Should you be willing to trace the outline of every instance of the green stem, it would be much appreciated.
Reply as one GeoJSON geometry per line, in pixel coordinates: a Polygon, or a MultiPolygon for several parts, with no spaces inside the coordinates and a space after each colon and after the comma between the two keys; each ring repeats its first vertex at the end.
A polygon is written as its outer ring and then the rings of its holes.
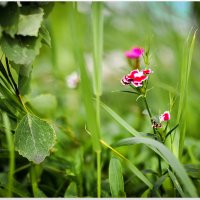
{"type": "Polygon", "coordinates": [[[32,189],[34,197],[38,197],[38,192],[37,177],[35,167],[32,163],[31,168],[31,179],[32,189]]]}
{"type": "MultiPolygon", "coordinates": [[[[101,151],[98,151],[97,154],[97,195],[99,199],[101,196],[101,151]]],[[[98,129],[100,130],[100,96],[98,95],[96,95],[96,117],[98,129]]]]}
{"type": "Polygon", "coordinates": [[[9,153],[9,164],[8,181],[8,191],[7,195],[8,197],[12,197],[13,180],[14,171],[15,167],[15,155],[14,151],[13,136],[11,132],[9,119],[6,113],[3,113],[3,120],[5,128],[6,136],[8,145],[9,153]]]}
{"type": "Polygon", "coordinates": [[[100,198],[101,196],[101,152],[97,152],[97,197],[100,198]]]}
{"type": "Polygon", "coordinates": [[[148,104],[145,96],[144,95],[143,99],[148,112],[150,119],[151,121],[152,117],[148,104]]]}
{"type": "MultiPolygon", "coordinates": [[[[152,115],[148,105],[148,103],[146,99],[146,96],[144,96],[143,99],[147,110],[150,118],[151,123],[152,123],[151,119],[152,121],[152,115]]],[[[161,159],[159,155],[157,155],[158,162],[158,166],[159,174],[162,175],[162,172],[161,159]]],[[[154,127],[153,126],[154,135],[156,135],[156,131],[154,127]]],[[[156,138],[155,136],[155,140],[158,140],[156,138]]]]}

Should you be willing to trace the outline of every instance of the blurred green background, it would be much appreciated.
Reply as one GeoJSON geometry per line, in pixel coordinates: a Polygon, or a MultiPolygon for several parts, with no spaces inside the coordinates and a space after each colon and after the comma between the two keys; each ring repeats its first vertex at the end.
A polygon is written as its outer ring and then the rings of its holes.
{"type": "MultiPolygon", "coordinates": [[[[173,94],[178,86],[179,81],[184,44],[190,31],[198,29],[198,21],[194,14],[193,2],[104,2],[104,36],[103,71],[103,95],[102,100],[129,121],[133,126],[142,131],[145,127],[145,123],[140,124],[141,117],[138,113],[138,104],[135,100],[135,97],[129,94],[113,93],[112,91],[124,89],[120,82],[123,75],[130,71],[125,57],[123,52],[134,46],[147,47],[150,39],[151,67],[154,72],[151,78],[150,84],[153,89],[149,94],[149,100],[153,111],[155,115],[168,109],[169,97],[169,93],[173,94]]],[[[84,120],[82,120],[82,105],[79,93],[79,89],[72,89],[67,86],[67,78],[71,73],[79,71],[75,65],[72,48],[73,43],[71,39],[70,22],[69,18],[70,12],[70,3],[60,3],[56,2],[52,11],[46,22],[52,38],[52,48],[45,47],[44,45],[34,64],[34,68],[32,76],[32,84],[30,96],[34,97],[43,93],[50,93],[56,96],[58,102],[57,107],[53,114],[58,114],[65,115],[72,126],[76,129],[84,124],[84,120]]],[[[199,35],[197,32],[197,41],[195,48],[191,71],[190,82],[188,124],[188,136],[199,138],[198,130],[199,114],[199,92],[198,75],[199,35]]],[[[82,32],[85,39],[84,43],[85,59],[90,73],[92,68],[92,41],[91,18],[91,3],[87,2],[79,2],[78,7],[82,17],[80,22],[85,28],[82,32]]],[[[107,133],[106,127],[110,126],[112,134],[118,134],[119,130],[115,127],[112,131],[112,120],[106,120],[107,116],[102,113],[103,127],[107,133]]]]}

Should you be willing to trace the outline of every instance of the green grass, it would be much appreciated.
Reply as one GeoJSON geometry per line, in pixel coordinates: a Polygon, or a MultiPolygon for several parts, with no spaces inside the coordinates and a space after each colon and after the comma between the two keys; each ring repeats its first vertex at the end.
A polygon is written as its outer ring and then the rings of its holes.
{"type": "Polygon", "coordinates": [[[191,68],[193,52],[195,42],[196,34],[196,30],[191,38],[190,34],[189,34],[185,45],[184,46],[183,57],[181,73],[180,91],[179,104],[177,119],[177,122],[181,124],[180,129],[179,148],[179,157],[181,160],[183,150],[186,132],[187,121],[186,118],[188,106],[188,95],[189,81],[189,77],[191,68]]]}
{"type": "Polygon", "coordinates": [[[4,122],[6,136],[7,142],[9,153],[9,163],[8,180],[8,188],[7,197],[11,197],[14,195],[12,194],[13,188],[13,184],[14,180],[13,178],[15,167],[15,158],[14,147],[13,136],[11,132],[10,122],[8,117],[6,113],[4,113],[2,114],[3,118],[3,124],[4,122]]]}

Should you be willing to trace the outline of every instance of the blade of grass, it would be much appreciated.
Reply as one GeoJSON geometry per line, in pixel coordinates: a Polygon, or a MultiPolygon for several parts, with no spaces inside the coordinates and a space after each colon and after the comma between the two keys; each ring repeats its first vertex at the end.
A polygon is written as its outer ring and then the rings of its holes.
{"type": "Polygon", "coordinates": [[[97,124],[96,115],[94,107],[93,96],[91,82],[89,78],[87,70],[85,65],[84,56],[83,58],[82,43],[83,37],[80,26],[78,26],[80,18],[80,17],[77,10],[76,4],[75,3],[72,7],[71,12],[71,24],[72,38],[74,45],[74,54],[76,63],[79,68],[80,71],[81,83],[82,96],[87,117],[87,121],[92,138],[94,152],[100,152],[101,150],[100,144],[99,141],[99,130],[97,124]]]}
{"type": "MultiPolygon", "coordinates": [[[[139,143],[145,144],[153,150],[154,150],[155,147],[159,152],[159,156],[161,154],[163,159],[170,165],[175,173],[176,173],[184,188],[184,189],[190,197],[197,197],[197,193],[196,189],[187,174],[186,171],[182,165],[177,159],[169,150],[167,147],[166,147],[161,143],[155,140],[147,138],[141,137],[131,137],[133,138],[128,138],[121,140],[114,145],[112,146],[123,146],[135,144],[141,144],[139,143]]],[[[156,151],[155,151],[156,153],[158,152],[156,151]]]]}
{"type": "Polygon", "coordinates": [[[97,95],[96,109],[97,107],[96,113],[95,111],[93,99],[92,87],[91,82],[89,78],[84,59],[83,54],[83,34],[81,25],[77,25],[80,24],[80,18],[77,9],[77,5],[75,2],[73,5],[72,3],[71,16],[71,24],[72,38],[74,45],[74,50],[75,60],[78,67],[79,67],[81,80],[81,84],[82,96],[86,113],[87,117],[87,122],[89,129],[91,133],[93,148],[97,155],[97,193],[98,197],[100,197],[101,189],[101,148],[99,140],[100,138],[100,121],[99,96],[97,95]]]}
{"type": "Polygon", "coordinates": [[[179,193],[182,197],[186,197],[186,196],[183,191],[175,175],[168,169],[168,173],[173,183],[175,188],[177,189],[179,193]]]}
{"type": "Polygon", "coordinates": [[[189,82],[189,78],[191,66],[192,58],[194,47],[196,35],[196,31],[195,31],[191,40],[190,45],[189,42],[190,36],[189,34],[188,38],[186,42],[186,45],[184,49],[182,66],[181,75],[180,94],[179,105],[177,118],[177,122],[180,123],[180,129],[179,148],[179,158],[181,158],[183,149],[186,131],[186,122],[187,104],[188,92],[189,82]]]}
{"type": "Polygon", "coordinates": [[[8,197],[12,197],[13,186],[13,182],[14,182],[13,178],[15,167],[15,156],[14,149],[13,136],[11,132],[9,119],[6,113],[4,113],[2,114],[3,118],[3,122],[5,127],[5,130],[7,141],[9,152],[9,164],[8,181],[8,191],[7,195],[8,197]]]}
{"type": "Polygon", "coordinates": [[[153,187],[152,183],[148,180],[140,170],[129,160],[125,157],[119,152],[108,144],[103,140],[101,139],[100,141],[104,146],[108,148],[120,158],[124,161],[125,161],[125,163],[132,172],[142,181],[150,188],[152,189],[153,187]]]}
{"type": "Polygon", "coordinates": [[[92,5],[92,16],[93,34],[93,54],[94,72],[94,77],[93,75],[94,83],[94,93],[98,96],[100,96],[102,93],[102,63],[103,45],[103,3],[101,2],[93,2],[92,5]]]}
{"type": "MultiPolygon", "coordinates": [[[[96,116],[97,126],[99,134],[100,136],[100,126],[101,128],[100,121],[100,97],[102,93],[102,64],[103,44],[103,3],[101,2],[93,2],[92,5],[92,17],[93,37],[93,77],[94,93],[96,97],[96,116]]],[[[100,197],[101,195],[101,151],[97,152],[97,196],[100,197]]]]}
{"type": "MultiPolygon", "coordinates": [[[[100,139],[101,144],[102,144],[109,149],[117,156],[124,161],[125,161],[125,163],[132,172],[142,181],[150,188],[152,189],[153,187],[152,183],[148,180],[140,170],[129,160],[125,157],[119,152],[108,144],[102,139],[100,139]]],[[[86,132],[91,136],[91,134],[86,128],[86,132]]]]}
{"type": "Polygon", "coordinates": [[[163,175],[157,179],[155,183],[151,192],[151,196],[156,197],[161,197],[160,192],[159,194],[159,189],[163,183],[166,179],[167,178],[167,174],[165,174],[163,175]]]}
{"type": "Polygon", "coordinates": [[[103,103],[101,101],[101,105],[103,109],[107,112],[121,125],[134,136],[138,136],[140,135],[139,132],[138,132],[133,128],[124,120],[115,112],[109,107],[103,103]]]}

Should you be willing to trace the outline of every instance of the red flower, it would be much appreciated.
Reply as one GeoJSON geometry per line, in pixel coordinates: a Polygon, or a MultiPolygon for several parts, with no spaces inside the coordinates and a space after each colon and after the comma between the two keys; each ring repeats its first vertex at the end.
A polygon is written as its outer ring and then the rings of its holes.
{"type": "Polygon", "coordinates": [[[130,59],[135,59],[139,58],[143,55],[144,51],[144,49],[142,48],[136,48],[138,47],[131,49],[130,51],[126,51],[125,54],[126,57],[130,59]]]}
{"type": "Polygon", "coordinates": [[[165,111],[160,117],[159,116],[160,122],[165,121],[171,120],[170,119],[170,115],[169,111],[165,111]]]}
{"type": "Polygon", "coordinates": [[[140,87],[142,86],[142,82],[146,80],[148,77],[148,76],[151,72],[151,70],[150,69],[146,70],[142,70],[140,71],[137,69],[132,71],[131,70],[130,74],[127,75],[122,78],[121,82],[123,85],[127,85],[132,84],[136,87],[140,87]]]}
{"type": "Polygon", "coordinates": [[[143,72],[143,74],[151,74],[152,73],[151,69],[146,69],[148,70],[142,70],[143,72]]]}

